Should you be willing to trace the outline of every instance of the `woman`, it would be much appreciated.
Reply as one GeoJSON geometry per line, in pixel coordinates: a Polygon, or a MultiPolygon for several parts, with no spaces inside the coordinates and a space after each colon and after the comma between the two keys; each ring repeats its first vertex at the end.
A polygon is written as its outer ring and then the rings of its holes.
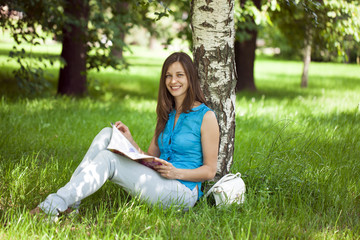
{"type": "Polygon", "coordinates": [[[43,212],[55,216],[64,211],[68,212],[79,206],[81,200],[98,190],[108,179],[121,186],[133,196],[137,196],[152,205],[158,204],[165,208],[175,205],[187,209],[193,206],[202,195],[200,182],[214,178],[216,172],[219,140],[219,129],[216,117],[213,111],[207,107],[200,86],[192,60],[186,53],[178,52],[170,55],[163,64],[160,82],[157,107],[157,123],[154,136],[146,153],[140,149],[133,139],[127,126],[119,120],[115,125],[134,146],[142,153],[155,156],[155,161],[160,163],[154,170],[106,149],[111,137],[112,128],[105,128],[95,137],[87,153],[67,184],[55,193],[50,195],[34,209],[29,213],[34,214],[43,212]]]}

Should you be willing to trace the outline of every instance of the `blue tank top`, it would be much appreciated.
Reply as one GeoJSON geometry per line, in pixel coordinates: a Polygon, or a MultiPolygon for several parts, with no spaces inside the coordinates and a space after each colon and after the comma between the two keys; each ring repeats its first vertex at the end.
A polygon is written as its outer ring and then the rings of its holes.
{"type": "MultiPolygon", "coordinates": [[[[194,169],[203,165],[203,157],[201,141],[201,126],[205,113],[212,110],[202,103],[202,104],[192,109],[192,111],[188,113],[181,113],[174,128],[175,117],[176,111],[174,110],[169,113],[169,118],[163,131],[158,138],[158,144],[161,155],[160,154],[160,159],[164,159],[173,164],[174,167],[182,169],[194,169]]],[[[199,197],[203,195],[201,191],[201,182],[194,182],[178,180],[183,184],[192,190],[198,185],[199,197]]]]}

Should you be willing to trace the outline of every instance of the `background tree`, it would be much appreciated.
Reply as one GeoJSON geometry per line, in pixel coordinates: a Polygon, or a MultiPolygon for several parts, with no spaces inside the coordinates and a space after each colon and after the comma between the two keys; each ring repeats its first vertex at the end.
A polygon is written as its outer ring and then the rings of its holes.
{"type": "Polygon", "coordinates": [[[302,87],[307,87],[308,83],[308,74],[312,51],[316,49],[317,52],[334,50],[341,55],[345,55],[345,48],[343,43],[347,40],[359,42],[360,21],[359,16],[359,2],[342,0],[336,1],[326,0],[322,1],[310,0],[301,1],[295,0],[288,0],[284,1],[278,1],[280,11],[272,11],[271,18],[293,50],[303,49],[301,52],[295,54],[301,54],[304,62],[301,84],[302,87]]]}
{"type": "Polygon", "coordinates": [[[311,61],[311,50],[313,42],[313,33],[318,31],[316,28],[319,28],[318,16],[321,10],[321,5],[319,1],[306,0],[306,1],[289,0],[285,1],[279,1],[281,11],[276,14],[272,15],[281,30],[287,38],[291,38],[290,42],[295,49],[303,49],[303,70],[301,84],[302,88],[307,86],[309,65],[311,61]]]}
{"type": "MultiPolygon", "coordinates": [[[[91,69],[98,69],[102,67],[112,67],[116,69],[123,69],[127,64],[121,59],[117,58],[115,54],[111,54],[111,45],[123,49],[125,45],[121,37],[131,27],[137,24],[146,22],[146,14],[142,15],[138,12],[144,12],[152,6],[155,11],[158,7],[158,2],[140,1],[127,1],[131,6],[128,11],[119,13],[119,1],[113,0],[80,0],[72,1],[64,0],[58,1],[52,0],[46,1],[38,0],[20,1],[6,0],[1,3],[0,20],[1,27],[10,31],[18,46],[25,42],[34,45],[42,43],[51,35],[63,43],[61,56],[62,64],[59,76],[58,89],[58,94],[77,95],[84,95],[87,90],[86,72],[91,69]]],[[[23,64],[23,59],[29,56],[24,49],[16,49],[9,55],[16,58],[20,64],[20,68],[16,73],[23,84],[29,86],[33,81],[37,87],[44,83],[44,76],[37,74],[43,72],[42,68],[46,67],[46,61],[43,61],[44,65],[36,68],[23,64]]],[[[41,56],[36,62],[41,62],[44,58],[49,60],[48,56],[41,56]]],[[[41,91],[42,87],[33,88],[41,91]]],[[[50,59],[51,65],[55,59],[50,59]]]]}
{"type": "Polygon", "coordinates": [[[87,90],[86,79],[87,48],[88,34],[89,8],[89,4],[88,0],[66,0],[64,4],[64,14],[66,18],[62,33],[62,46],[61,57],[65,62],[64,66],[60,68],[58,86],[58,94],[75,95],[81,95],[85,94],[87,90]]]}
{"type": "Polygon", "coordinates": [[[55,36],[60,36],[62,33],[62,26],[64,21],[63,10],[60,6],[63,4],[63,1],[57,1],[53,0],[45,1],[26,1],[13,0],[9,1],[2,1],[0,5],[0,25],[3,30],[8,30],[15,41],[15,45],[9,55],[10,58],[15,58],[19,64],[19,68],[13,71],[19,87],[27,92],[42,91],[47,84],[45,80],[43,68],[45,66],[46,67],[48,62],[40,60],[44,57],[46,57],[49,61],[52,65],[55,59],[50,56],[35,56],[30,52],[28,53],[21,47],[23,43],[29,43],[33,45],[38,45],[44,43],[49,36],[47,33],[51,33],[55,36]],[[35,59],[35,61],[26,61],[27,58],[35,59]]]}
{"type": "Polygon", "coordinates": [[[224,0],[213,1],[201,0],[193,0],[191,4],[192,14],[192,18],[191,22],[193,37],[193,50],[194,60],[206,99],[211,107],[216,113],[220,127],[220,143],[218,161],[218,167],[217,178],[229,172],[233,159],[235,128],[235,87],[236,81],[234,71],[234,39],[235,35],[234,28],[234,1],[224,0]]]}
{"type": "Polygon", "coordinates": [[[269,17],[269,11],[277,9],[277,1],[275,0],[270,1],[254,0],[239,0],[235,2],[235,28],[236,32],[235,43],[235,51],[236,73],[237,80],[236,91],[246,90],[256,91],[256,87],[254,73],[254,66],[256,54],[258,31],[268,27],[273,24],[272,23],[269,17]]]}
{"type": "Polygon", "coordinates": [[[123,59],[123,52],[126,45],[124,42],[125,40],[125,36],[128,31],[128,25],[125,23],[130,22],[130,19],[127,13],[129,10],[129,2],[127,1],[122,0],[122,1],[115,2],[114,13],[117,18],[129,18],[127,19],[118,20],[117,22],[124,23],[119,25],[117,31],[115,31],[114,38],[118,37],[120,41],[114,41],[112,46],[111,47],[111,54],[115,57],[119,59],[123,59]]]}
{"type": "Polygon", "coordinates": [[[239,3],[241,11],[239,11],[238,20],[236,27],[235,53],[236,71],[237,80],[236,87],[236,91],[247,89],[253,91],[257,90],[256,89],[254,77],[254,68],[256,44],[258,30],[258,26],[255,22],[254,15],[254,11],[261,11],[261,0],[240,0],[239,3]]]}

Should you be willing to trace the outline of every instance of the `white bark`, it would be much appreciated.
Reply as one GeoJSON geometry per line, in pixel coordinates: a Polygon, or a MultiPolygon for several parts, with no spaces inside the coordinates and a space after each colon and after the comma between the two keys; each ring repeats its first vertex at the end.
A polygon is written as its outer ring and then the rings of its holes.
{"type": "Polygon", "coordinates": [[[218,162],[218,177],[228,173],[233,160],[234,141],[235,133],[235,84],[236,86],[234,55],[234,39],[235,35],[234,26],[234,0],[192,0],[192,17],[193,47],[194,59],[205,96],[211,108],[215,111],[218,118],[220,129],[220,142],[218,162]]]}

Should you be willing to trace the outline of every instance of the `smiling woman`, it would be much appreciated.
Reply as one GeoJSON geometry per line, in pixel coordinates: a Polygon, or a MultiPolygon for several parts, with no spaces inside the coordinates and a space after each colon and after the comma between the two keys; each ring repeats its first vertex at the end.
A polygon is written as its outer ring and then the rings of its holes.
{"type": "Polygon", "coordinates": [[[130,194],[139,198],[152,205],[158,205],[164,208],[174,206],[184,209],[192,208],[197,200],[203,195],[200,189],[202,181],[212,179],[216,172],[219,140],[219,128],[214,112],[206,105],[192,60],[187,54],[179,52],[171,55],[164,61],[160,82],[157,109],[157,123],[155,133],[147,152],[142,151],[133,138],[128,127],[122,121],[117,121],[115,125],[135,148],[141,153],[154,156],[154,161],[162,163],[152,169],[118,154],[112,152],[107,149],[112,135],[112,128],[104,128],[94,139],[88,151],[82,161],[73,174],[69,182],[55,193],[51,194],[34,209],[29,213],[36,214],[44,212],[55,217],[61,212],[70,212],[75,208],[79,207],[81,200],[97,191],[106,181],[110,180],[122,187],[130,194]]]}
{"type": "Polygon", "coordinates": [[[175,100],[176,101],[180,101],[178,102],[182,103],[186,95],[186,93],[188,89],[188,80],[186,76],[184,68],[183,68],[181,63],[177,62],[175,62],[169,67],[166,73],[166,86],[169,92],[174,96],[175,100]]]}

